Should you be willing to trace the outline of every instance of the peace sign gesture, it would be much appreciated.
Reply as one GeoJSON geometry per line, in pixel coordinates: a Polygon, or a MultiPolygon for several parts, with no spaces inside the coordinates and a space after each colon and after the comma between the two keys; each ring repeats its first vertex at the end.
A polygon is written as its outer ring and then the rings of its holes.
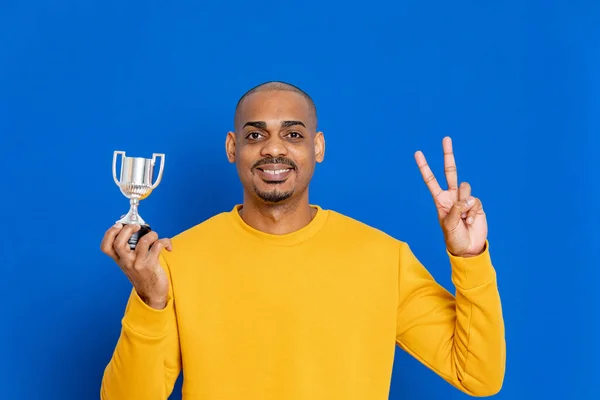
{"type": "Polygon", "coordinates": [[[450,253],[456,256],[468,257],[480,254],[484,249],[487,236],[487,223],[485,214],[480,200],[471,195],[471,186],[465,182],[458,185],[457,171],[452,146],[452,142],[449,137],[445,137],[442,142],[444,157],[444,167],[448,189],[443,191],[428,165],[425,157],[421,151],[415,152],[415,158],[424,180],[432,195],[438,212],[438,216],[443,232],[447,248],[450,253]]]}

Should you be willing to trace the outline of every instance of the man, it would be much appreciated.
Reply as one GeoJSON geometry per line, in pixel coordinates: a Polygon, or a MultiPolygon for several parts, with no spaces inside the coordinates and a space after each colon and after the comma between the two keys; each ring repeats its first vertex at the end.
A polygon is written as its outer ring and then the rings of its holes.
{"type": "Polygon", "coordinates": [[[495,395],[502,386],[505,364],[504,326],[495,273],[488,250],[486,217],[480,201],[472,196],[468,183],[458,184],[450,138],[443,140],[448,191],[439,186],[420,151],[414,157],[435,201],[457,292],[454,297],[441,287],[418,261],[407,244],[341,214],[309,203],[308,188],[316,163],[323,161],[325,148],[324,134],[317,131],[317,115],[313,101],[306,93],[287,83],[271,82],[256,87],[243,96],[236,109],[233,131],[226,136],[226,153],[229,161],[235,163],[244,191],[242,203],[195,226],[169,240],[152,232],[142,237],[133,251],[126,242],[139,226],[115,226],[107,231],[100,248],[115,260],[133,284],[116,349],[102,379],[101,398],[105,400],[167,400],[181,371],[184,375],[183,398],[187,400],[321,400],[387,400],[396,344],[458,389],[475,396],[495,395]]]}

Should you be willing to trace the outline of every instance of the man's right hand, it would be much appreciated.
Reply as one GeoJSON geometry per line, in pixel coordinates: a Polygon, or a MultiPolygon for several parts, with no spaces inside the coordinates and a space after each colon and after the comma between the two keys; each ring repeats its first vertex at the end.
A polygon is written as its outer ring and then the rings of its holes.
{"type": "Polygon", "coordinates": [[[132,234],[140,229],[140,225],[125,225],[117,224],[106,231],[101,244],[101,250],[116,262],[126,275],[133,285],[139,297],[149,306],[156,309],[163,309],[166,305],[168,299],[169,283],[167,275],[159,262],[159,255],[163,248],[171,252],[171,240],[166,238],[158,239],[158,234],[152,231],[143,236],[137,243],[134,250],[130,249],[128,241],[132,234]]]}

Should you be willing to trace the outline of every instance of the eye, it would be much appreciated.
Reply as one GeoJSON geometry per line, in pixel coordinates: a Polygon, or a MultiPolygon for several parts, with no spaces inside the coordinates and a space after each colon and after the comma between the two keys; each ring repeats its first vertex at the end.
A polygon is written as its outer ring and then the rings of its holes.
{"type": "Polygon", "coordinates": [[[303,137],[302,134],[296,131],[293,131],[288,134],[288,136],[292,139],[298,139],[303,137]]]}
{"type": "Polygon", "coordinates": [[[258,132],[251,132],[245,137],[248,139],[256,140],[260,138],[261,134],[258,132]]]}

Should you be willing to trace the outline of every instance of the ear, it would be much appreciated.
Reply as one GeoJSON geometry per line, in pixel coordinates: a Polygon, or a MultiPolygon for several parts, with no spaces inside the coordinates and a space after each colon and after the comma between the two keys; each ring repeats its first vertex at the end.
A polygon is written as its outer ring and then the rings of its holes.
{"type": "Polygon", "coordinates": [[[227,135],[225,144],[227,157],[229,162],[231,163],[235,163],[236,159],[235,154],[236,156],[236,135],[235,133],[230,131],[227,135]]]}
{"type": "Polygon", "coordinates": [[[315,136],[314,142],[315,148],[315,156],[316,162],[320,163],[322,162],[324,158],[325,148],[325,141],[324,136],[322,132],[317,132],[315,136]]]}

